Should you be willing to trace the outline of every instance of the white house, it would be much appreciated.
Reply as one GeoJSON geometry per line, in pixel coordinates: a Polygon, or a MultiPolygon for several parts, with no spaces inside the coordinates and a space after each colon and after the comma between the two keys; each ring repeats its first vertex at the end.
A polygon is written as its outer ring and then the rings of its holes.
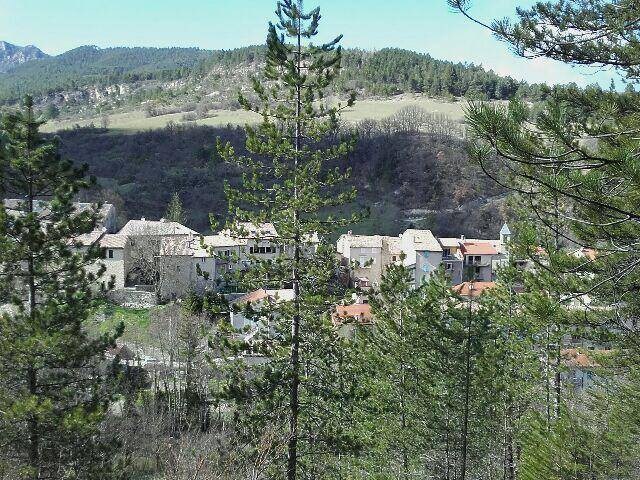
{"type": "Polygon", "coordinates": [[[262,328],[265,328],[270,319],[261,314],[261,309],[268,304],[277,304],[283,302],[288,302],[294,300],[294,293],[293,289],[281,289],[275,290],[263,289],[258,289],[240,297],[231,302],[230,319],[231,325],[237,330],[250,333],[250,334],[262,328]],[[253,318],[248,318],[245,314],[244,309],[250,306],[255,315],[253,318]]]}
{"type": "Polygon", "coordinates": [[[435,237],[430,230],[424,230],[408,229],[400,235],[400,239],[401,249],[405,256],[403,263],[407,267],[413,272],[415,286],[419,286],[427,281],[437,270],[442,262],[442,248],[435,237]]]}
{"type": "Polygon", "coordinates": [[[421,230],[409,229],[397,237],[373,235],[354,235],[351,231],[341,236],[337,243],[337,253],[340,257],[343,267],[349,270],[349,283],[362,288],[378,287],[386,270],[390,265],[402,263],[412,271],[417,285],[425,281],[440,265],[442,257],[442,249],[433,234],[428,230],[421,230]]]}

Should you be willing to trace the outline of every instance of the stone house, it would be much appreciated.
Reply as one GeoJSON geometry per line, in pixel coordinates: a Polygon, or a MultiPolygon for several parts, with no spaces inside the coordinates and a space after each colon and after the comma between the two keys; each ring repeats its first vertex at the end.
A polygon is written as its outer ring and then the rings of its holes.
{"type": "Polygon", "coordinates": [[[430,230],[424,230],[408,229],[400,235],[400,247],[405,256],[402,263],[411,270],[413,276],[416,288],[426,282],[437,270],[442,262],[442,248],[435,237],[430,230]]]}
{"type": "Polygon", "coordinates": [[[349,280],[352,285],[362,288],[378,287],[388,266],[394,264],[404,264],[412,271],[416,286],[424,282],[440,265],[442,257],[442,250],[436,239],[429,230],[419,230],[409,229],[397,237],[375,235],[371,236],[361,235],[354,235],[350,232],[340,237],[337,244],[337,253],[341,259],[342,266],[349,271],[349,280]]]}
{"type": "Polygon", "coordinates": [[[104,251],[103,259],[98,263],[105,266],[105,270],[101,280],[104,286],[108,285],[111,280],[113,280],[113,289],[124,289],[126,276],[125,261],[125,249],[127,242],[127,236],[116,234],[106,234],[100,240],[100,246],[104,251]]]}
{"type": "Polygon", "coordinates": [[[182,297],[192,291],[202,293],[208,290],[216,290],[216,258],[208,250],[199,237],[190,234],[188,235],[171,235],[162,237],[158,262],[158,272],[159,294],[162,299],[174,299],[182,297]]]}

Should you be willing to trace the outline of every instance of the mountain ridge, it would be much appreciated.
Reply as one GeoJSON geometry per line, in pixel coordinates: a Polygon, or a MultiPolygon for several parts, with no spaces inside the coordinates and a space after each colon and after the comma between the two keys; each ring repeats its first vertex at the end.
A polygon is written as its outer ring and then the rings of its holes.
{"type": "MultiPolygon", "coordinates": [[[[145,109],[152,116],[169,112],[194,112],[204,116],[208,110],[237,108],[237,90],[250,91],[250,77],[260,72],[266,47],[256,45],[226,50],[206,50],[195,47],[109,47],[81,46],[58,55],[19,65],[0,75],[0,105],[15,105],[26,93],[34,96],[39,107],[44,108],[53,104],[63,117],[72,119],[145,109]]],[[[419,93],[434,97],[453,99],[459,97],[489,100],[511,98],[516,95],[536,99],[542,95],[543,87],[501,76],[478,65],[436,59],[427,54],[396,48],[386,48],[374,51],[351,48],[343,50],[343,67],[332,93],[339,96],[355,90],[359,98],[390,97],[404,93],[419,93]]]]}
{"type": "Polygon", "coordinates": [[[37,47],[33,45],[19,46],[3,40],[0,40],[0,73],[5,73],[18,66],[33,60],[47,58],[50,57],[37,47]]]}

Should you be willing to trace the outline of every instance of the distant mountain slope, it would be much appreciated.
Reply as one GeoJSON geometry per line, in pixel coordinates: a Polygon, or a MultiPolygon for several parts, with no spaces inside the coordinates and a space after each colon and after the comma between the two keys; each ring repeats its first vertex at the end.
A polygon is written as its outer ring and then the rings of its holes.
{"type": "MultiPolygon", "coordinates": [[[[250,75],[257,73],[264,57],[264,46],[253,46],[224,51],[211,51],[194,48],[128,48],[122,47],[102,49],[94,46],[83,46],[54,57],[16,66],[0,77],[0,104],[12,104],[27,93],[35,96],[41,104],[54,103],[63,110],[68,105],[71,117],[81,111],[87,114],[87,109],[101,113],[117,109],[124,111],[139,107],[142,102],[153,101],[162,106],[199,103],[204,100],[229,103],[235,99],[237,90],[248,86],[250,75]]],[[[419,92],[434,96],[458,97],[462,96],[486,99],[506,99],[518,94],[534,98],[540,96],[540,87],[498,75],[475,65],[449,62],[432,58],[428,55],[399,49],[388,48],[373,52],[357,49],[347,49],[344,53],[343,70],[335,86],[337,95],[349,89],[358,91],[360,97],[387,96],[407,92],[419,92]]]]}
{"type": "Polygon", "coordinates": [[[23,46],[25,47],[15,45],[5,41],[0,41],[0,73],[4,73],[11,69],[35,59],[42,59],[48,56],[34,45],[23,46]]]}
{"type": "Polygon", "coordinates": [[[41,96],[53,92],[72,91],[81,87],[111,85],[119,83],[131,83],[143,80],[156,79],[167,81],[176,79],[188,74],[191,70],[212,54],[208,51],[192,48],[127,48],[123,47],[102,49],[94,46],[82,46],[54,57],[49,57],[38,62],[31,62],[15,67],[0,78],[0,101],[14,101],[26,94],[41,96]]]}

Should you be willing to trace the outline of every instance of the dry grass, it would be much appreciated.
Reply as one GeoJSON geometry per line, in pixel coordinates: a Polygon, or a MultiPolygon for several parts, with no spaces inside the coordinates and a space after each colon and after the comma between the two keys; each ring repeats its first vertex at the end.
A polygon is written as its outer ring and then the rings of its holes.
{"type": "MultiPolygon", "coordinates": [[[[391,116],[401,109],[408,106],[418,106],[431,113],[438,113],[443,114],[455,121],[463,120],[465,101],[446,101],[415,95],[408,94],[386,99],[369,99],[357,101],[355,106],[343,112],[343,120],[354,123],[366,119],[381,119],[391,116]]],[[[142,111],[136,111],[109,115],[109,129],[125,132],[134,132],[143,130],[163,128],[170,122],[182,123],[182,113],[171,114],[154,117],[146,117],[142,111]]],[[[199,125],[224,126],[228,124],[235,125],[242,125],[259,121],[260,117],[252,113],[241,110],[217,110],[212,117],[191,122],[199,125]]],[[[101,123],[101,116],[82,120],[68,120],[49,122],[43,127],[43,131],[50,132],[73,127],[74,125],[87,126],[92,123],[99,127],[101,123]]]]}

